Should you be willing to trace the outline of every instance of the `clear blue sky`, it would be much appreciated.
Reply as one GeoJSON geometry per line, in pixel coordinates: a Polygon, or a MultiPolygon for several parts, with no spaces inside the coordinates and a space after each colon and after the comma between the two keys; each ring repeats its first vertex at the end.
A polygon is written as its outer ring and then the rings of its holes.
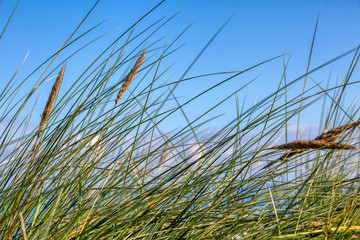
{"type": "MultiPolygon", "coordinates": [[[[192,0],[170,0],[161,5],[139,28],[164,16],[169,16],[182,9],[184,10],[157,34],[157,38],[165,37],[164,42],[170,42],[189,24],[194,23],[177,44],[185,43],[184,47],[168,59],[169,63],[176,63],[171,72],[175,74],[174,81],[179,77],[201,49],[216,31],[231,15],[236,14],[189,73],[188,77],[211,72],[242,70],[266,59],[285,53],[292,54],[288,72],[288,79],[292,80],[305,72],[316,20],[320,11],[320,16],[313,56],[310,69],[360,44],[360,0],[336,1],[328,0],[280,1],[192,0]]],[[[18,79],[22,78],[58,49],[78,24],[95,1],[85,0],[74,1],[70,0],[22,0],[0,43],[0,71],[2,75],[2,81],[6,81],[17,68],[29,50],[30,54],[18,79]]],[[[82,32],[104,19],[112,18],[100,28],[89,35],[89,39],[116,28],[120,28],[68,63],[66,76],[76,76],[82,68],[112,40],[133,23],[144,13],[156,5],[158,1],[143,0],[133,1],[103,0],[98,5],[79,32],[82,32]]],[[[282,60],[278,60],[226,84],[217,90],[208,94],[194,104],[189,110],[189,118],[211,106],[221,98],[254,77],[261,74],[259,80],[248,88],[247,100],[250,104],[275,90],[282,74],[282,60]]],[[[184,84],[177,90],[176,94],[183,97],[179,101],[184,101],[217,82],[220,78],[210,78],[184,84]]],[[[337,76],[341,81],[345,74],[351,58],[351,56],[313,75],[318,82],[327,81],[331,71],[334,84],[337,76]]],[[[3,27],[17,1],[4,1],[0,16],[0,27],[3,27]]],[[[231,112],[235,111],[234,101],[230,100],[222,109],[212,114],[228,113],[223,119],[228,120],[232,118],[231,112]]],[[[40,100],[45,101],[53,83],[42,86],[40,100]]],[[[311,122],[314,117],[310,115],[304,117],[304,124],[311,122]]],[[[354,88],[350,99],[360,92],[354,88]]],[[[359,70],[353,74],[355,79],[359,80],[359,70]]],[[[70,86],[65,81],[61,89],[66,89],[70,86]]],[[[243,99],[245,91],[239,93],[239,98],[243,99]]],[[[308,87],[313,85],[310,80],[308,87]]]]}

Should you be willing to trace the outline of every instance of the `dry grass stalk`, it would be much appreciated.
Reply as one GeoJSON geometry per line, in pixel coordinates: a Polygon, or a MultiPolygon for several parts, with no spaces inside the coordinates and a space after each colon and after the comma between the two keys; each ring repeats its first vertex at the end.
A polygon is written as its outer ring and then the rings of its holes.
{"type": "Polygon", "coordinates": [[[57,77],[50,94],[44,110],[42,115],[40,124],[38,132],[38,136],[39,136],[50,115],[52,107],[56,97],[62,80],[65,67],[63,65],[57,77]]]}
{"type": "Polygon", "coordinates": [[[36,148],[41,133],[50,115],[53,104],[57,95],[58,89],[59,91],[60,85],[62,80],[65,67],[63,65],[59,73],[53,86],[47,102],[44,110],[42,114],[42,115],[39,127],[34,145],[32,149],[31,160],[33,160],[34,156],[34,152],[36,148]]]}
{"type": "Polygon", "coordinates": [[[291,158],[293,156],[301,153],[306,150],[315,149],[335,149],[352,150],[356,150],[356,148],[350,145],[338,143],[334,142],[339,138],[339,135],[345,131],[353,128],[359,125],[360,121],[357,121],[352,123],[343,125],[329,130],[324,132],[313,140],[307,141],[295,141],[272,147],[267,149],[292,150],[287,153],[282,155],[279,159],[271,162],[261,169],[265,169],[271,166],[280,160],[283,161],[287,158],[291,158]]]}
{"type": "Polygon", "coordinates": [[[270,167],[277,162],[281,160],[282,161],[286,159],[286,158],[290,158],[294,156],[303,152],[303,150],[295,150],[291,151],[282,155],[279,159],[272,161],[262,168],[263,169],[269,168],[270,167]]]}
{"type": "Polygon", "coordinates": [[[131,70],[131,71],[126,78],[125,81],[122,86],[119,92],[115,101],[115,107],[121,98],[123,94],[127,89],[129,86],[131,82],[134,78],[138,70],[138,69],[142,63],[145,57],[146,53],[146,51],[144,51],[140,57],[139,57],[134,66],[131,70]]]}
{"type": "Polygon", "coordinates": [[[168,143],[166,143],[162,152],[159,164],[161,165],[164,161],[166,156],[166,154],[168,147],[168,143]]]}
{"type": "MultiPolygon", "coordinates": [[[[30,161],[29,165],[31,165],[34,159],[35,155],[34,153],[42,131],[49,117],[56,97],[62,81],[65,68],[65,66],[63,65],[56,79],[49,96],[43,112],[42,115],[38,131],[36,137],[35,142],[31,150],[30,161]]],[[[29,167],[26,171],[25,176],[27,176],[30,168],[29,167]]],[[[14,227],[17,223],[17,221],[13,221],[14,227]]],[[[20,195],[19,198],[20,200],[20,195]]]]}
{"type": "Polygon", "coordinates": [[[303,150],[301,151],[312,149],[340,149],[351,150],[355,150],[356,148],[350,145],[338,143],[333,142],[324,140],[313,140],[309,141],[295,141],[276,146],[267,149],[293,150],[303,150]]]}
{"type": "Polygon", "coordinates": [[[26,228],[22,213],[20,212],[19,214],[21,225],[22,230],[23,234],[23,236],[24,240],[25,240],[29,239],[27,237],[26,228]]]}
{"type": "Polygon", "coordinates": [[[291,151],[287,153],[282,155],[279,159],[279,160],[283,160],[287,158],[290,158],[298,154],[300,154],[304,151],[302,150],[294,150],[292,151],[291,151]]]}

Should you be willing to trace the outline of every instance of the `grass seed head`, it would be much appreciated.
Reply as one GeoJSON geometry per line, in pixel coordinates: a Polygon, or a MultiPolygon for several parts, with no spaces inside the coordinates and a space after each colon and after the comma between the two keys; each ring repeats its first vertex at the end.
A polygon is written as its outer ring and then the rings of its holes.
{"type": "Polygon", "coordinates": [[[338,149],[355,150],[355,147],[346,144],[336,143],[324,140],[313,140],[309,141],[295,141],[276,146],[269,148],[269,149],[290,150],[300,150],[319,149],[338,149]]]}
{"type": "Polygon", "coordinates": [[[360,121],[356,121],[356,122],[351,123],[340,126],[339,127],[330,129],[331,130],[326,131],[320,135],[316,138],[314,139],[317,140],[322,140],[333,141],[337,139],[338,138],[337,136],[345,131],[353,128],[359,125],[360,123],[360,121]]]}
{"type": "Polygon", "coordinates": [[[56,97],[62,80],[65,67],[63,65],[59,73],[53,86],[50,94],[48,99],[44,110],[42,114],[41,120],[38,133],[39,136],[50,115],[52,107],[56,97]]]}
{"type": "Polygon", "coordinates": [[[121,98],[124,92],[125,92],[136,75],[137,72],[145,57],[146,53],[146,51],[144,51],[141,55],[136,62],[134,66],[131,70],[131,71],[126,78],[125,81],[122,86],[119,92],[115,101],[115,107],[121,98]]]}
{"type": "Polygon", "coordinates": [[[352,150],[356,150],[356,148],[350,145],[334,142],[339,138],[338,134],[339,135],[345,131],[355,127],[359,125],[360,121],[357,121],[352,123],[340,126],[329,130],[324,132],[313,140],[305,141],[295,141],[288,143],[271,147],[267,149],[290,150],[292,151],[284,154],[278,159],[269,163],[264,167],[262,169],[268,168],[274,164],[278,161],[283,161],[303,152],[307,150],[316,149],[333,149],[352,150]]]}

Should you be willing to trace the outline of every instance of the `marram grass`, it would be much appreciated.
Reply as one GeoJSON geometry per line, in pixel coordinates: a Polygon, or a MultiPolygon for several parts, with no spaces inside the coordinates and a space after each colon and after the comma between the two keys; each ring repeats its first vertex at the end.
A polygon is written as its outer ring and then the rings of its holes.
{"type": "MultiPolygon", "coordinates": [[[[356,102],[343,101],[344,91],[358,84],[352,78],[360,50],[355,48],[312,69],[291,81],[280,80],[278,90],[248,108],[239,101],[239,96],[245,95],[244,89],[256,79],[247,79],[245,73],[262,65],[286,60],[286,56],[275,57],[240,70],[194,76],[170,81],[167,76],[172,71],[167,60],[169,55],[179,51],[176,46],[183,32],[174,40],[163,44],[151,37],[174,16],[149,23],[145,29],[134,29],[139,22],[143,22],[156,10],[156,6],[135,23],[119,35],[87,66],[76,66],[84,70],[79,76],[64,72],[64,67],[60,68],[66,61],[67,69],[74,64],[72,58],[102,36],[79,45],[71,54],[63,50],[72,46],[101,24],[95,26],[73,41],[71,37],[78,31],[80,24],[61,48],[20,83],[11,78],[2,86],[0,94],[1,122],[3,131],[0,135],[0,239],[242,239],[351,239],[360,237],[358,130],[359,108],[356,102]],[[311,140],[280,138],[303,110],[317,103],[322,98],[331,106],[322,109],[323,121],[317,125],[332,129],[311,140]],[[288,90],[314,73],[345,57],[352,57],[348,73],[337,86],[304,89],[300,94],[288,90]],[[202,100],[201,96],[238,77],[246,79],[232,94],[223,96],[219,102],[204,112],[198,111],[197,118],[187,118],[186,111],[195,100],[202,100]],[[175,90],[179,84],[214,76],[221,77],[221,80],[189,100],[178,99],[175,90]],[[208,115],[221,107],[223,102],[234,100],[235,118],[216,130],[202,131],[212,119],[208,115]],[[36,96],[46,83],[44,80],[57,75],[48,103],[36,102],[36,96]],[[186,118],[186,124],[174,131],[163,131],[164,124],[180,117],[186,118]],[[279,155],[288,149],[286,161],[279,161],[279,155]],[[40,76],[33,87],[29,86],[38,71],[40,76]],[[35,113],[45,108],[40,120],[35,113]],[[59,92],[60,82],[64,76],[64,81],[59,92]]],[[[200,57],[212,39],[195,59],[200,57]]],[[[196,59],[185,72],[195,64],[196,59]]]]}

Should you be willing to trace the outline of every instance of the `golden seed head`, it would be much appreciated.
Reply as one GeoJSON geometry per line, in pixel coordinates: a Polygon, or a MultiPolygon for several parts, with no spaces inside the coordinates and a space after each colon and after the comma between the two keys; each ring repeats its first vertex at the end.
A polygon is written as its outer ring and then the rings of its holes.
{"type": "Polygon", "coordinates": [[[353,128],[359,125],[360,123],[360,121],[356,121],[356,122],[351,123],[340,126],[336,128],[331,129],[323,133],[314,140],[336,140],[337,136],[345,131],[353,128]]]}
{"type": "Polygon", "coordinates": [[[50,115],[52,107],[56,97],[58,91],[62,80],[65,67],[63,65],[59,73],[53,86],[42,115],[38,133],[39,136],[41,132],[50,115]]]}
{"type": "Polygon", "coordinates": [[[322,140],[312,140],[310,141],[295,141],[276,146],[269,148],[269,149],[290,150],[300,150],[319,149],[341,149],[352,150],[356,149],[352,146],[344,144],[338,143],[322,140]]]}
{"type": "Polygon", "coordinates": [[[339,135],[345,131],[360,125],[360,121],[340,126],[329,130],[324,132],[313,140],[307,141],[295,141],[275,146],[268,148],[268,149],[291,150],[290,152],[284,154],[277,160],[271,162],[261,169],[265,169],[275,164],[279,160],[283,161],[290,158],[295,155],[300,154],[306,150],[315,149],[333,149],[352,150],[356,150],[356,148],[350,145],[335,142],[339,137],[339,135]]]}
{"type": "Polygon", "coordinates": [[[145,57],[146,53],[146,51],[144,51],[141,55],[136,62],[134,66],[131,70],[131,71],[126,78],[119,92],[115,101],[115,107],[121,98],[123,94],[127,89],[129,86],[131,82],[134,78],[138,70],[138,69],[142,63],[145,57]]]}

